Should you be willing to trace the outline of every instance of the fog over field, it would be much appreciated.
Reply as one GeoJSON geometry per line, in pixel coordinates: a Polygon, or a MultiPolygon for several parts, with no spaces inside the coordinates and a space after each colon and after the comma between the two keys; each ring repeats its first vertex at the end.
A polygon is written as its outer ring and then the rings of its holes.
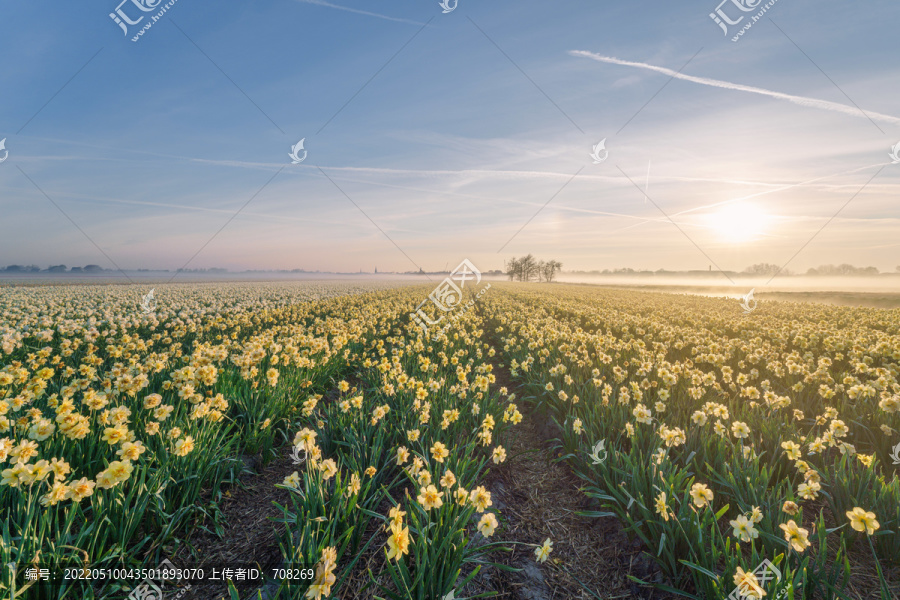
{"type": "Polygon", "coordinates": [[[869,277],[840,277],[780,276],[773,279],[768,277],[732,276],[733,283],[723,275],[703,277],[654,275],[642,276],[634,276],[568,274],[563,272],[557,280],[562,283],[585,283],[601,285],[654,287],[663,289],[675,287],[706,295],[726,295],[730,296],[743,295],[751,288],[766,292],[787,291],[797,291],[816,292],[830,291],[900,293],[900,274],[893,274],[869,277]]]}
{"type": "MultiPolygon", "coordinates": [[[[628,275],[569,273],[563,271],[554,278],[554,284],[578,284],[656,292],[742,299],[752,290],[757,300],[777,300],[797,302],[809,302],[888,309],[900,308],[900,274],[885,274],[874,276],[830,277],[796,276],[779,276],[775,278],[732,274],[728,276],[714,273],[702,276],[692,276],[648,273],[628,275]]],[[[157,271],[104,271],[90,274],[24,273],[10,274],[0,273],[0,287],[14,285],[67,285],[90,284],[134,285],[144,291],[151,285],[186,283],[307,281],[338,282],[376,282],[386,285],[437,284],[447,273],[408,274],[400,273],[285,273],[273,272],[225,273],[172,273],[157,271]]],[[[507,281],[507,276],[494,273],[486,273],[481,276],[487,281],[507,281]]]]}

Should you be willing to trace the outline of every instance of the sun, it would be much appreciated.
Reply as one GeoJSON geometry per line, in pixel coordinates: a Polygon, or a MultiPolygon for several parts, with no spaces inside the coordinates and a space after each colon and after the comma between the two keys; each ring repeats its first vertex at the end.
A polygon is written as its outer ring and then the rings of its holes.
{"type": "Polygon", "coordinates": [[[739,202],[723,206],[713,213],[706,215],[706,224],[721,238],[725,241],[737,244],[750,242],[766,234],[770,226],[771,218],[765,211],[755,204],[739,202]]]}

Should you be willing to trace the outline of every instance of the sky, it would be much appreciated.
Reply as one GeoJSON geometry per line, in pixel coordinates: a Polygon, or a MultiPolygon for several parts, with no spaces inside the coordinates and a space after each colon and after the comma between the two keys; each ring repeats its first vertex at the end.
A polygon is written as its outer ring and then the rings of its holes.
{"type": "Polygon", "coordinates": [[[165,2],[156,0],[88,0],[76,4],[0,2],[0,140],[0,264],[92,264],[128,270],[194,268],[398,271],[451,269],[466,257],[482,270],[501,269],[508,258],[528,253],[562,262],[565,271],[607,268],[736,270],[765,261],[799,272],[822,264],[846,262],[893,272],[900,263],[900,168],[889,155],[900,140],[900,72],[893,24],[900,22],[900,4],[873,0],[862,10],[831,0],[814,4],[778,0],[754,23],[764,4],[756,0],[728,0],[717,8],[731,21],[727,35],[711,17],[717,1],[624,3],[573,1],[478,2],[461,0],[446,14],[438,1],[275,0],[267,3],[176,1],[153,23],[165,2]],[[122,28],[109,16],[117,10],[134,24],[122,28]]]}

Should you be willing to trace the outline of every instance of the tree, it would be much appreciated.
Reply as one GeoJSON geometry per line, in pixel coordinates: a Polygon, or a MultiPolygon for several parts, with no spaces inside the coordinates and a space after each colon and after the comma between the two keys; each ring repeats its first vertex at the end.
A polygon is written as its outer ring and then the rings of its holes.
{"type": "Polygon", "coordinates": [[[552,282],[557,272],[561,269],[562,265],[559,261],[553,260],[545,261],[540,261],[543,279],[549,283],[552,282]]]}
{"type": "Polygon", "coordinates": [[[521,259],[521,281],[530,281],[538,277],[538,262],[532,254],[529,254],[521,259]]]}
{"type": "Polygon", "coordinates": [[[519,259],[514,257],[505,263],[506,273],[510,281],[514,280],[518,277],[519,269],[519,259]]]}
{"type": "Polygon", "coordinates": [[[777,265],[769,263],[758,263],[747,267],[744,271],[744,273],[752,275],[771,276],[778,274],[788,275],[790,272],[784,269],[782,269],[777,265]]]}
{"type": "Polygon", "coordinates": [[[859,275],[876,275],[880,273],[876,267],[857,267],[846,263],[836,266],[831,264],[809,269],[807,275],[832,276],[859,275]]]}
{"type": "Polygon", "coordinates": [[[529,281],[537,276],[537,262],[531,253],[521,258],[513,258],[508,261],[506,265],[506,272],[510,280],[525,281],[529,281]]]}
{"type": "Polygon", "coordinates": [[[525,282],[534,280],[550,282],[562,266],[560,262],[554,260],[548,261],[537,261],[533,254],[529,254],[520,258],[514,257],[507,261],[505,266],[506,270],[505,272],[510,281],[521,281],[525,282]]]}

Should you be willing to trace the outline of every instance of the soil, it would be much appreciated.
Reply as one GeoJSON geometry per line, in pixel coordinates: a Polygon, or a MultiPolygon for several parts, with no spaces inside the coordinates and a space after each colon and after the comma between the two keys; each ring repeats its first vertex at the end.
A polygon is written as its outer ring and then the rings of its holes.
{"type": "Polygon", "coordinates": [[[626,598],[663,599],[669,596],[639,586],[627,578],[631,575],[646,580],[656,575],[655,565],[643,556],[640,545],[631,543],[616,519],[577,516],[578,511],[591,510],[588,499],[580,490],[580,481],[554,452],[551,438],[555,437],[554,425],[534,415],[521,400],[522,392],[511,380],[506,369],[495,364],[496,383],[517,395],[517,404],[524,420],[509,430],[505,446],[510,458],[488,475],[486,486],[491,490],[494,505],[500,508],[502,527],[497,531],[502,540],[532,545],[515,545],[512,553],[501,553],[495,558],[498,562],[522,570],[518,572],[495,571],[494,586],[499,598],[515,600],[584,600],[600,597],[605,599],[626,598]],[[553,543],[552,553],[546,563],[537,563],[533,549],[549,537],[553,543]]]}
{"type": "MultiPolygon", "coordinates": [[[[274,523],[271,519],[282,515],[281,511],[274,503],[289,505],[289,491],[276,487],[288,475],[298,469],[290,456],[290,446],[280,452],[279,456],[257,472],[258,462],[256,458],[245,458],[245,471],[238,485],[226,487],[218,507],[224,515],[220,522],[223,530],[221,537],[207,527],[196,531],[190,540],[193,552],[183,545],[171,560],[178,568],[192,568],[201,564],[194,557],[201,557],[204,565],[219,566],[241,564],[276,565],[283,559],[278,541],[284,530],[283,524],[274,523]]],[[[225,585],[212,584],[193,587],[180,597],[184,600],[218,600],[230,597],[225,585]]],[[[250,596],[258,586],[244,584],[237,586],[242,599],[250,596]]]]}

